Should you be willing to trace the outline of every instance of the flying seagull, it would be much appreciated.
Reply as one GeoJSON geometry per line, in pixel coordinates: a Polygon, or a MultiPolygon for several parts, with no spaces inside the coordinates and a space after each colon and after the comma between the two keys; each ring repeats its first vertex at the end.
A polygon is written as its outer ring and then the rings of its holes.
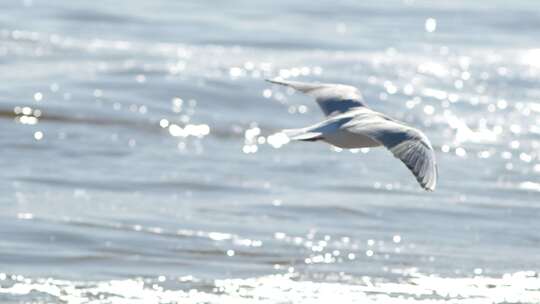
{"type": "Polygon", "coordinates": [[[434,151],[428,139],[421,131],[406,125],[383,114],[372,110],[365,104],[359,90],[351,86],[339,84],[308,83],[293,81],[287,81],[277,78],[266,81],[276,84],[287,86],[313,97],[326,116],[325,120],[314,125],[297,129],[289,129],[281,131],[291,140],[308,141],[323,141],[341,148],[358,148],[383,146],[392,152],[394,156],[402,161],[414,175],[424,190],[433,191],[436,187],[438,172],[434,151]]]}

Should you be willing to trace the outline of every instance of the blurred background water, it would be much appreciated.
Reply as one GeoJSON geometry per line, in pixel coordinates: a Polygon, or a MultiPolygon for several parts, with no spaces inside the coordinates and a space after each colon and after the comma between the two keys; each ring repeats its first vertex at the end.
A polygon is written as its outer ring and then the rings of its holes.
{"type": "Polygon", "coordinates": [[[540,7],[536,1],[265,1],[132,1],[5,0],[0,3],[0,299],[1,303],[326,303],[333,301],[348,303],[540,303],[540,44],[540,7]],[[424,193],[406,168],[383,149],[340,151],[320,143],[290,143],[282,146],[268,137],[282,128],[302,127],[323,118],[312,99],[262,81],[275,76],[291,79],[351,84],[361,89],[369,106],[425,131],[436,149],[441,174],[435,193],[424,193]]]}

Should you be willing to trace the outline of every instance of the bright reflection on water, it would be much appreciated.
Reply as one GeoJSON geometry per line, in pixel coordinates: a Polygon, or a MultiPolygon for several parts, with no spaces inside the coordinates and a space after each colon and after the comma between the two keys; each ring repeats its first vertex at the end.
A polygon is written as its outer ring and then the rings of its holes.
{"type": "Polygon", "coordinates": [[[540,296],[540,281],[536,272],[518,272],[495,278],[482,276],[476,276],[469,278],[451,278],[427,276],[413,270],[405,270],[406,278],[400,282],[388,282],[364,276],[353,283],[319,282],[304,281],[296,274],[271,275],[257,278],[216,280],[212,282],[203,282],[191,276],[169,278],[162,276],[155,278],[138,278],[134,279],[92,282],[79,282],[56,280],[51,278],[31,280],[19,275],[0,274],[0,279],[5,287],[0,287],[0,294],[10,294],[13,299],[33,295],[47,301],[62,301],[70,303],[201,303],[268,303],[325,303],[336,301],[347,303],[523,303],[538,303],[540,296]]]}
{"type": "Polygon", "coordinates": [[[4,18],[0,23],[0,117],[2,158],[0,164],[0,303],[331,303],[540,303],[538,257],[540,222],[540,51],[537,41],[539,6],[527,1],[425,3],[421,1],[346,1],[323,3],[296,1],[206,3],[198,1],[113,1],[104,6],[90,2],[23,0],[0,3],[4,18]],[[424,131],[436,149],[441,178],[436,193],[424,194],[404,166],[381,148],[345,150],[314,143],[290,143],[280,129],[303,127],[319,121],[323,116],[312,99],[263,80],[273,78],[352,84],[361,89],[367,105],[424,131]]]}

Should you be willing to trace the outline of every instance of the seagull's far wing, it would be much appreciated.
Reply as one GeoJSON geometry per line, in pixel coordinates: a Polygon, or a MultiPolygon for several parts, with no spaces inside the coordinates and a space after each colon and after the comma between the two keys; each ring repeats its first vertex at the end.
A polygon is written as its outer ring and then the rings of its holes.
{"type": "Polygon", "coordinates": [[[295,89],[310,96],[315,97],[318,104],[326,116],[331,116],[349,111],[351,108],[360,107],[366,107],[360,92],[354,87],[346,85],[336,84],[308,83],[293,81],[286,81],[278,79],[267,80],[267,81],[275,84],[284,85],[295,89]]]}
{"type": "Polygon", "coordinates": [[[395,157],[400,159],[409,169],[414,175],[421,186],[426,190],[433,191],[436,186],[438,175],[438,170],[433,149],[427,137],[420,131],[393,120],[375,112],[362,114],[343,126],[348,131],[368,136],[379,142],[392,152],[395,157]]]}

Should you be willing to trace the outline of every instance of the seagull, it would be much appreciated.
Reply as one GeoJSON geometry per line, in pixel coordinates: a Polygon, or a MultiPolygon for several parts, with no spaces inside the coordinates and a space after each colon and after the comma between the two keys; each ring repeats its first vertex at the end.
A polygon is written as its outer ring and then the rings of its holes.
{"type": "Polygon", "coordinates": [[[428,191],[434,191],[437,183],[438,170],[434,151],[428,138],[420,131],[388,116],[370,109],[365,103],[359,90],[352,86],[339,84],[309,83],[294,81],[286,81],[280,78],[265,80],[271,83],[290,87],[315,98],[319,106],[326,116],[326,119],[314,125],[303,128],[282,130],[281,133],[285,134],[290,140],[305,141],[322,141],[338,147],[347,149],[383,146],[392,152],[394,156],[402,161],[413,174],[422,188],[428,191]]]}

